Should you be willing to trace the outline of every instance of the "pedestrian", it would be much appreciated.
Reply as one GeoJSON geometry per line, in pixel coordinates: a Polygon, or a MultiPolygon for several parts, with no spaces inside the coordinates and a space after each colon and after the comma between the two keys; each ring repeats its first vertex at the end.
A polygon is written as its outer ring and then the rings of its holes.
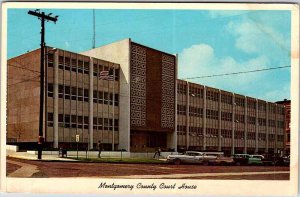
{"type": "Polygon", "coordinates": [[[161,150],[159,146],[153,157],[154,158],[156,158],[157,155],[159,159],[161,152],[161,150]]]}
{"type": "Polygon", "coordinates": [[[98,142],[98,158],[101,158],[102,144],[100,140],[98,142]]]}

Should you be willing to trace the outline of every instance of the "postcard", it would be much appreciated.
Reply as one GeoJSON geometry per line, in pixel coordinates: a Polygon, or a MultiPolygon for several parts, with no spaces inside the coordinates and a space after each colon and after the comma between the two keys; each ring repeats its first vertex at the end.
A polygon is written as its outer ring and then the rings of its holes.
{"type": "Polygon", "coordinates": [[[82,194],[126,194],[234,196],[297,196],[298,176],[299,85],[299,5],[292,3],[259,4],[255,3],[122,3],[96,2],[92,3],[74,2],[3,2],[2,7],[1,105],[1,191],[21,193],[82,194]]]}

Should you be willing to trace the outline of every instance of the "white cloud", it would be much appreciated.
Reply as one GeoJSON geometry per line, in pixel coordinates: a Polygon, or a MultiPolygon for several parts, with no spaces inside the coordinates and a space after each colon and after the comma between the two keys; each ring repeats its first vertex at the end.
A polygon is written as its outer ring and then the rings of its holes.
{"type": "Polygon", "coordinates": [[[247,53],[256,53],[254,54],[263,53],[267,53],[271,51],[279,51],[280,53],[284,52],[289,55],[289,40],[284,37],[280,32],[275,30],[272,26],[265,23],[259,19],[252,17],[246,19],[248,20],[244,20],[236,22],[229,22],[227,26],[227,30],[232,34],[236,36],[235,47],[247,53]]]}
{"type": "MultiPolygon", "coordinates": [[[[204,44],[197,44],[199,45],[194,45],[189,48],[183,50],[179,55],[179,77],[182,78],[194,77],[221,74],[244,71],[267,68],[269,62],[267,58],[263,56],[259,56],[255,58],[246,61],[240,62],[232,57],[228,56],[223,58],[219,58],[215,56],[214,49],[210,45],[204,44]]],[[[241,82],[239,77],[231,77],[225,81],[229,82],[228,83],[227,87],[232,86],[236,86],[236,83],[242,84],[246,84],[255,79],[259,78],[261,74],[257,74],[252,76],[248,75],[243,76],[243,80],[241,82]]],[[[221,85],[225,82],[220,77],[219,80],[216,77],[212,84],[216,86],[221,85]]],[[[206,79],[201,79],[201,81],[206,81],[206,79]]]]}
{"type": "MultiPolygon", "coordinates": [[[[242,61],[239,61],[230,56],[221,58],[216,56],[214,49],[212,46],[205,44],[198,44],[185,49],[179,54],[179,78],[183,79],[192,77],[207,76],[245,71],[249,71],[268,68],[272,66],[268,57],[262,55],[242,61]]],[[[268,72],[258,72],[243,74],[223,76],[219,77],[203,78],[188,80],[200,84],[233,92],[244,95],[254,97],[271,101],[275,101],[286,98],[289,98],[289,84],[283,83],[277,80],[278,74],[278,71],[276,75],[272,71],[268,72]],[[274,83],[276,83],[276,89],[274,89],[274,83]]],[[[284,70],[279,73],[279,75],[284,73],[284,70]]]]}

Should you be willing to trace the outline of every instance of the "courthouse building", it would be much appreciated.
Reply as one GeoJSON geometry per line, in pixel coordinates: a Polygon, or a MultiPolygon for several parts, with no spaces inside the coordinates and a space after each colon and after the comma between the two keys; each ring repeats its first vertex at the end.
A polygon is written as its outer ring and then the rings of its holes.
{"type": "MultiPolygon", "coordinates": [[[[269,102],[177,79],[177,56],[144,46],[128,39],[113,43],[78,54],[50,47],[46,47],[46,52],[45,115],[44,135],[46,146],[55,148],[63,146],[67,148],[76,147],[75,135],[80,135],[79,144],[81,148],[96,148],[97,141],[101,140],[105,150],[116,150],[123,149],[133,152],[154,151],[158,146],[165,150],[202,150],[223,151],[227,153],[249,153],[278,152],[284,150],[284,117],[285,113],[283,105],[269,102]],[[106,71],[114,69],[113,80],[104,80],[99,77],[102,70],[106,71]]],[[[40,57],[40,50],[36,50],[8,60],[8,109],[7,144],[17,144],[27,147],[34,146],[38,140],[39,99],[40,89],[39,85],[40,57]]]]}

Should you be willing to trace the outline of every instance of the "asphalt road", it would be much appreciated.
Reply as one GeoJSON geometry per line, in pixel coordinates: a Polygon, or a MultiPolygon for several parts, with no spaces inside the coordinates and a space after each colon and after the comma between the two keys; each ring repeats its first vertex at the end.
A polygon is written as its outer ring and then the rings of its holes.
{"type": "Polygon", "coordinates": [[[119,178],[152,178],[187,179],[233,179],[256,180],[289,180],[289,167],[269,166],[212,166],[190,165],[155,164],[130,164],[108,163],[92,163],[70,162],[58,162],[36,161],[11,158],[7,158],[7,176],[14,177],[34,177],[38,178],[57,177],[86,177],[119,178]]]}

